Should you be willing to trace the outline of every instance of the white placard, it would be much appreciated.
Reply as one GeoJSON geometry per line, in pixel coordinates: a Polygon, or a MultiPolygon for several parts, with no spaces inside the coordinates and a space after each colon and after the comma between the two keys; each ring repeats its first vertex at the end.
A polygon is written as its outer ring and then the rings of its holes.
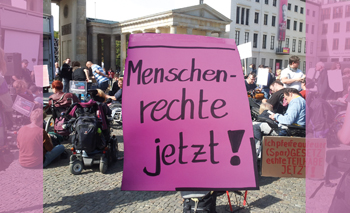
{"type": "Polygon", "coordinates": [[[252,57],[252,47],[251,42],[247,42],[249,43],[245,43],[237,46],[238,52],[239,50],[240,59],[243,59],[252,57]]]}
{"type": "Polygon", "coordinates": [[[257,74],[258,72],[257,79],[257,84],[260,85],[267,86],[268,81],[269,69],[267,68],[259,68],[257,74]]]}
{"type": "Polygon", "coordinates": [[[342,74],[341,70],[329,70],[327,71],[328,79],[328,83],[330,88],[335,92],[339,92],[343,91],[343,85],[342,74]]]}
{"type": "Polygon", "coordinates": [[[50,86],[49,79],[48,66],[46,65],[35,65],[34,68],[34,72],[33,70],[35,77],[35,83],[37,87],[48,87],[50,86]]]}
{"type": "Polygon", "coordinates": [[[313,79],[316,71],[315,72],[315,68],[310,68],[306,73],[307,78],[312,79],[313,79]]]}
{"type": "Polygon", "coordinates": [[[12,108],[16,111],[28,117],[30,117],[30,115],[35,105],[35,103],[28,100],[18,95],[17,96],[13,105],[12,108]]]}
{"type": "Polygon", "coordinates": [[[70,81],[70,86],[69,90],[71,93],[80,94],[87,94],[87,82],[85,81],[70,81]]]}

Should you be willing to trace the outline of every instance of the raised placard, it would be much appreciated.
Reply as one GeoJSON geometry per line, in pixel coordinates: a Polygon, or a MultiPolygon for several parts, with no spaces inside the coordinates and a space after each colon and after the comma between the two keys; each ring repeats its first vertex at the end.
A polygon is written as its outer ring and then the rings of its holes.
{"type": "Polygon", "coordinates": [[[69,89],[71,93],[80,94],[86,94],[87,92],[87,82],[85,81],[70,81],[70,87],[69,89]]]}
{"type": "Polygon", "coordinates": [[[14,103],[12,107],[14,110],[28,117],[30,117],[30,115],[35,105],[35,103],[28,100],[18,95],[17,95],[14,103]]]}
{"type": "Polygon", "coordinates": [[[125,70],[123,88],[123,106],[124,166],[122,190],[166,191],[183,190],[217,190],[258,189],[255,148],[249,107],[239,55],[234,40],[190,35],[160,34],[132,34],[130,37],[125,70]]]}

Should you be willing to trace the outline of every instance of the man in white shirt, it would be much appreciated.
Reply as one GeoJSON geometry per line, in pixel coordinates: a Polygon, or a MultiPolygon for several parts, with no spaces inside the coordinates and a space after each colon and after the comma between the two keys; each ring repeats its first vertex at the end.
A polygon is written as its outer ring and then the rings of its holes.
{"type": "Polygon", "coordinates": [[[289,59],[289,63],[288,67],[281,71],[281,81],[284,85],[285,88],[294,88],[301,92],[301,89],[302,91],[301,84],[303,80],[304,82],[305,76],[301,70],[299,69],[298,68],[300,61],[299,57],[297,56],[291,56],[289,59]]]}

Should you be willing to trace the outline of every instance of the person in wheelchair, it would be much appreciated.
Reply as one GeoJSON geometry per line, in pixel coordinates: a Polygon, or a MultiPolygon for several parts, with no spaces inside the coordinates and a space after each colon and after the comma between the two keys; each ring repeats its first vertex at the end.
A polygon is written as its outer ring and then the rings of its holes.
{"type": "Polygon", "coordinates": [[[273,107],[273,112],[276,113],[282,114],[286,111],[287,107],[284,106],[280,103],[283,102],[283,95],[286,88],[284,88],[283,83],[279,80],[277,80],[270,84],[270,90],[272,93],[272,94],[269,99],[264,99],[263,98],[262,103],[268,103],[272,105],[273,107]]]}
{"type": "Polygon", "coordinates": [[[284,92],[284,98],[288,104],[288,109],[284,115],[277,113],[275,114],[271,112],[267,119],[271,119],[271,121],[267,120],[267,122],[253,122],[254,136],[256,144],[260,144],[262,140],[263,135],[285,136],[286,134],[285,126],[292,125],[303,127],[305,127],[306,119],[306,103],[305,99],[301,97],[298,90],[293,88],[287,88],[284,92]]]}
{"type": "Polygon", "coordinates": [[[56,107],[67,108],[72,104],[71,101],[72,101],[75,103],[80,102],[80,101],[77,96],[71,93],[64,93],[63,90],[63,84],[61,81],[55,80],[52,84],[52,89],[54,93],[54,94],[49,97],[49,103],[50,107],[54,102],[54,106],[56,107]]]}

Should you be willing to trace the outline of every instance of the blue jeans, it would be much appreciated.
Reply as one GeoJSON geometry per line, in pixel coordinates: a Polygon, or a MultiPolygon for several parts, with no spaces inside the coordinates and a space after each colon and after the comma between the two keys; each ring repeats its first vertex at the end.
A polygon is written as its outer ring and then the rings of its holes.
{"type": "Polygon", "coordinates": [[[270,92],[269,88],[263,88],[262,91],[264,93],[264,97],[265,99],[269,99],[269,92],[270,92]]]}
{"type": "Polygon", "coordinates": [[[70,80],[66,78],[64,78],[62,79],[63,87],[63,92],[65,93],[69,93],[69,86],[70,80]]]}
{"type": "Polygon", "coordinates": [[[46,152],[45,156],[45,160],[43,166],[44,168],[48,166],[51,162],[63,153],[65,149],[63,145],[58,145],[54,147],[50,152],[46,152]]]}
{"type": "Polygon", "coordinates": [[[99,83],[98,84],[98,89],[100,89],[104,92],[105,92],[109,85],[109,80],[99,83]]]}

